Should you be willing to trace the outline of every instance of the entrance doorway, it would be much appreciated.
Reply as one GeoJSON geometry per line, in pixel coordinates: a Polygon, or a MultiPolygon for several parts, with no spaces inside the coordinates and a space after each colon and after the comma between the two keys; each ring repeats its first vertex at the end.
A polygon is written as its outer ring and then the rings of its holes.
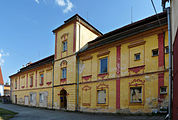
{"type": "Polygon", "coordinates": [[[17,95],[15,95],[15,104],[17,104],[17,95]]]}
{"type": "Polygon", "coordinates": [[[60,91],[60,108],[68,109],[67,108],[67,91],[63,89],[63,90],[60,91]]]}

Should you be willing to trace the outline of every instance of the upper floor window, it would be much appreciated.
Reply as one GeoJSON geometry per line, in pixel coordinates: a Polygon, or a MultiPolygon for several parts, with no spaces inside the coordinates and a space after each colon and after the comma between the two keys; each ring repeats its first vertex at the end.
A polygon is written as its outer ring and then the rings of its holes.
{"type": "Polygon", "coordinates": [[[158,49],[154,49],[153,51],[152,49],[152,56],[158,56],[159,52],[158,53],[158,49]]]}
{"type": "Polygon", "coordinates": [[[107,73],[108,71],[108,58],[106,56],[105,58],[101,58],[100,61],[100,73],[107,73]]]}
{"type": "Polygon", "coordinates": [[[40,74],[40,85],[43,85],[44,79],[44,74],[40,74]]]}
{"type": "Polygon", "coordinates": [[[165,47],[165,53],[168,54],[169,52],[169,47],[167,47],[169,46],[165,47]]]}
{"type": "Polygon", "coordinates": [[[17,89],[17,78],[15,81],[15,89],[17,89]]]}
{"type": "Polygon", "coordinates": [[[140,53],[136,53],[138,54],[134,54],[134,60],[140,60],[140,53]]]}
{"type": "Polygon", "coordinates": [[[65,41],[63,41],[63,51],[67,51],[67,40],[65,41]]]}
{"type": "Polygon", "coordinates": [[[30,76],[30,87],[34,86],[33,85],[33,76],[30,76]]]}
{"type": "Polygon", "coordinates": [[[62,79],[66,79],[67,70],[66,66],[65,68],[62,68],[62,79]]]}

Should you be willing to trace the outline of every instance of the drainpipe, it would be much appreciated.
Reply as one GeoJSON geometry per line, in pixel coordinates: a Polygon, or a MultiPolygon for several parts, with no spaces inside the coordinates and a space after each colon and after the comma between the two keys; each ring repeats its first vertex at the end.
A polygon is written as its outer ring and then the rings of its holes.
{"type": "Polygon", "coordinates": [[[166,8],[167,12],[168,26],[168,31],[169,45],[169,99],[168,112],[169,118],[168,116],[169,120],[173,119],[172,118],[172,39],[171,28],[171,24],[170,11],[170,7],[166,8]]]}
{"type": "Polygon", "coordinates": [[[52,61],[53,69],[52,82],[52,108],[53,110],[54,98],[54,60],[52,61]]]}
{"type": "Polygon", "coordinates": [[[79,65],[80,61],[79,63],[79,57],[77,53],[77,100],[76,111],[79,111],[79,65]]]}
{"type": "MultiPolygon", "coordinates": [[[[79,63],[79,58],[78,54],[76,54],[77,58],[77,100],[76,111],[79,111],[79,65],[80,61],[79,63]]],[[[80,51],[80,17],[79,20],[79,50],[77,51],[80,51]]]]}

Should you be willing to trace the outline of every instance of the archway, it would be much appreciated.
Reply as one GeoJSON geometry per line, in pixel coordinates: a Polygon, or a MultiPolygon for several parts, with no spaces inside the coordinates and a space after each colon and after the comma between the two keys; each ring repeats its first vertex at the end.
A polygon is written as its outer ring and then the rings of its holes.
{"type": "Polygon", "coordinates": [[[67,91],[63,89],[60,91],[60,108],[68,109],[67,108],[67,91]]]}

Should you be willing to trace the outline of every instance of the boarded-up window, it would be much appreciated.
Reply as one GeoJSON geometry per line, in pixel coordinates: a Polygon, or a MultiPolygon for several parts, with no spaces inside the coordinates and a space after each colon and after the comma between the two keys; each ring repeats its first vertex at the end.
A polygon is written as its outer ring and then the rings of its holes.
{"type": "Polygon", "coordinates": [[[50,70],[46,72],[46,81],[52,81],[52,70],[50,70]]]}
{"type": "Polygon", "coordinates": [[[91,75],[92,67],[92,59],[87,60],[83,61],[83,68],[84,66],[82,74],[84,76],[91,75]]]}
{"type": "Polygon", "coordinates": [[[134,102],[138,103],[136,102],[142,102],[142,87],[131,87],[130,90],[130,99],[131,97],[130,102],[134,103],[132,102],[134,102]]]}
{"type": "Polygon", "coordinates": [[[82,97],[82,102],[83,106],[90,106],[91,102],[91,87],[87,86],[85,86],[84,88],[83,86],[82,97]]]}
{"type": "Polygon", "coordinates": [[[97,90],[98,98],[98,104],[106,104],[106,90],[97,90]]]}

